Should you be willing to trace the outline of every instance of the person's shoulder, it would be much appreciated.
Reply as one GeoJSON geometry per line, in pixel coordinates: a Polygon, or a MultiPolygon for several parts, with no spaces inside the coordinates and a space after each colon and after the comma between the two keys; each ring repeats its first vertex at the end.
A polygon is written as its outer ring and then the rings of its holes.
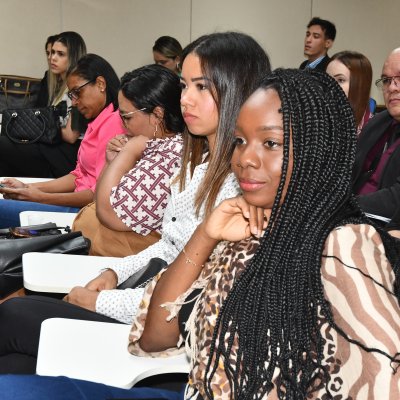
{"type": "Polygon", "coordinates": [[[316,71],[317,70],[324,72],[326,71],[327,65],[328,65],[330,61],[330,57],[327,55],[326,54],[318,64],[316,67],[316,71]]]}
{"type": "Polygon", "coordinates": [[[384,110],[372,116],[367,123],[363,129],[364,130],[365,129],[366,130],[379,124],[388,124],[392,122],[393,121],[393,117],[389,114],[388,110],[384,110]]]}
{"type": "Polygon", "coordinates": [[[308,62],[308,60],[303,61],[300,65],[299,68],[300,69],[304,69],[308,62]]]}
{"type": "Polygon", "coordinates": [[[112,104],[103,110],[95,120],[94,122],[98,124],[100,130],[108,130],[112,129],[113,136],[122,133],[124,130],[120,116],[118,110],[114,111],[112,104]]]}
{"type": "Polygon", "coordinates": [[[366,143],[370,143],[372,141],[376,140],[376,136],[380,136],[389,127],[393,120],[392,116],[391,116],[387,110],[383,110],[372,117],[368,121],[363,127],[360,133],[358,143],[358,147],[360,147],[366,143]]]}
{"type": "Polygon", "coordinates": [[[331,231],[326,240],[323,253],[322,272],[328,274],[339,274],[345,271],[358,271],[365,275],[371,276],[378,281],[382,280],[381,273],[390,274],[391,268],[386,256],[384,246],[380,234],[372,225],[366,224],[349,224],[338,227],[331,231]]]}
{"type": "Polygon", "coordinates": [[[332,230],[328,236],[326,242],[325,246],[325,250],[329,252],[328,247],[332,250],[333,246],[348,247],[349,249],[355,246],[355,248],[362,248],[367,242],[374,246],[383,247],[381,238],[379,234],[376,229],[372,225],[366,224],[345,224],[347,225],[340,226],[332,230]]]}
{"type": "Polygon", "coordinates": [[[166,138],[149,141],[149,147],[153,147],[159,151],[164,152],[170,151],[173,150],[177,150],[182,151],[183,145],[183,140],[182,135],[178,133],[172,136],[166,138]]]}

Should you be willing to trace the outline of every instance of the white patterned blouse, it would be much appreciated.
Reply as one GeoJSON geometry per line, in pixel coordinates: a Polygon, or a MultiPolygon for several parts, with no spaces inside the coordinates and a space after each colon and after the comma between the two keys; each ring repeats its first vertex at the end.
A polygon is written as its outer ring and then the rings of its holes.
{"type": "MultiPolygon", "coordinates": [[[[116,273],[118,277],[118,285],[124,281],[147,264],[151,258],[159,257],[169,264],[178,256],[196,228],[204,218],[205,212],[204,205],[197,216],[195,209],[195,196],[208,168],[208,162],[196,166],[192,177],[189,172],[186,177],[185,188],[181,193],[179,189],[179,181],[171,185],[171,197],[165,210],[162,227],[162,235],[159,241],[136,255],[125,257],[118,264],[110,266],[116,273]]],[[[121,290],[116,289],[112,290],[104,290],[100,292],[96,302],[96,311],[119,321],[130,324],[135,316],[143,294],[143,289],[129,289],[121,290]]],[[[237,196],[241,192],[234,174],[229,174],[225,180],[218,194],[215,204],[216,206],[225,199],[237,196]]],[[[191,166],[187,166],[188,171],[191,166]]]]}

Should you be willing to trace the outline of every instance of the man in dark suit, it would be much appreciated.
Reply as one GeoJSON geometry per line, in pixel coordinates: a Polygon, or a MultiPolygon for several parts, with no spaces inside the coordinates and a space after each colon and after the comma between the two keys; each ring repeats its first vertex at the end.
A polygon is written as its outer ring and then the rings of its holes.
{"type": "Polygon", "coordinates": [[[369,121],[360,134],[353,173],[353,190],[358,196],[359,203],[364,211],[371,214],[387,218],[390,227],[400,229],[400,47],[390,53],[383,66],[381,78],[376,81],[377,87],[382,89],[385,103],[387,110],[380,112],[369,121]]]}
{"type": "Polygon", "coordinates": [[[327,54],[328,51],[332,46],[336,36],[336,27],[332,22],[315,17],[311,19],[307,27],[306,35],[304,43],[304,54],[308,59],[301,64],[299,68],[303,69],[307,68],[325,71],[330,59],[327,54]]]}

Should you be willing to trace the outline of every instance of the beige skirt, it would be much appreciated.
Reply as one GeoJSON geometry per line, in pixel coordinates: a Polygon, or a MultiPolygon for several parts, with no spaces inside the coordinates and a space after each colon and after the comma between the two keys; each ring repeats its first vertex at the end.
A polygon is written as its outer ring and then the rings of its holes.
{"type": "Polygon", "coordinates": [[[136,254],[158,241],[161,236],[156,232],[152,232],[146,236],[141,235],[132,231],[125,232],[112,230],[104,226],[98,219],[96,215],[96,204],[93,202],[80,210],[74,221],[72,228],[73,231],[81,231],[83,235],[91,241],[91,245],[89,255],[103,256],[122,257],[136,254]]]}

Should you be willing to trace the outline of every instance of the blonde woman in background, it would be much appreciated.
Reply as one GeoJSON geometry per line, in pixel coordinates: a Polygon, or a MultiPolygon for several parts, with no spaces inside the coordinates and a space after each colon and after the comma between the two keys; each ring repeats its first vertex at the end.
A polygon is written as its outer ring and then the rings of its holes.
{"type": "Polygon", "coordinates": [[[70,114],[71,102],[67,95],[68,90],[66,80],[70,71],[75,68],[77,62],[86,52],[86,46],[84,40],[78,33],[70,31],[61,33],[55,37],[51,50],[49,71],[48,88],[49,98],[48,105],[60,106],[61,138],[60,143],[49,145],[40,143],[20,144],[14,143],[5,135],[0,136],[0,176],[7,177],[33,177],[56,178],[66,175],[75,168],[80,142],[79,138],[80,132],[72,131],[70,114]]]}
{"type": "Polygon", "coordinates": [[[156,41],[153,47],[153,54],[154,62],[159,65],[163,66],[171,70],[179,75],[181,70],[180,65],[182,50],[180,43],[174,38],[169,36],[160,36],[156,41]]]}

